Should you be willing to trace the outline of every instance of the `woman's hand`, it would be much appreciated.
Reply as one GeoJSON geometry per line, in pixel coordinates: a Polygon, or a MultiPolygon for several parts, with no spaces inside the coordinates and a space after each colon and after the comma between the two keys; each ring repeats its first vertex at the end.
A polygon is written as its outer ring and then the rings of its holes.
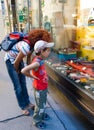
{"type": "Polygon", "coordinates": [[[14,67],[17,73],[18,72],[19,73],[20,72],[19,69],[19,64],[16,62],[14,62],[14,67]]]}

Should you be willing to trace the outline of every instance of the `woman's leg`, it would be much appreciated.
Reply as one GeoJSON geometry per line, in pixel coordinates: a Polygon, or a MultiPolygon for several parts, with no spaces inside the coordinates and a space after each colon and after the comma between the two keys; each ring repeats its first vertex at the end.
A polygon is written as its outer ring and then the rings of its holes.
{"type": "Polygon", "coordinates": [[[19,76],[21,86],[23,98],[24,98],[24,101],[27,107],[29,104],[30,104],[28,92],[26,86],[26,79],[24,75],[20,73],[19,76]]]}
{"type": "MultiPolygon", "coordinates": [[[[23,94],[24,101],[27,107],[30,103],[29,97],[26,85],[26,79],[25,75],[24,75],[21,73],[19,73],[18,77],[19,75],[19,78],[22,91],[22,96],[23,94]]],[[[19,68],[20,70],[24,67],[24,63],[22,62],[21,62],[19,67],[21,68],[19,68]]]]}
{"type": "Polygon", "coordinates": [[[13,84],[16,97],[19,105],[21,109],[25,109],[26,105],[26,104],[23,97],[22,90],[19,78],[18,74],[15,69],[13,65],[11,64],[10,60],[7,60],[6,63],[7,68],[8,72],[13,84]]]}

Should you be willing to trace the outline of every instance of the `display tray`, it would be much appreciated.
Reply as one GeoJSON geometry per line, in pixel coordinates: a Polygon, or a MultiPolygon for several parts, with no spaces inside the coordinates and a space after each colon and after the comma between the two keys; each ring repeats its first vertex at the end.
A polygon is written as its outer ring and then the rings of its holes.
{"type": "Polygon", "coordinates": [[[59,64],[57,58],[53,57],[56,59],[52,60],[54,59],[51,59],[47,61],[46,62],[46,66],[48,74],[51,80],[49,81],[52,81],[55,86],[56,84],[56,88],[57,87],[62,90],[62,91],[66,96],[80,111],[94,124],[94,95],[93,91],[92,91],[88,89],[87,90],[82,86],[77,83],[76,83],[71,79],[67,76],[65,75],[67,74],[61,73],[61,70],[63,70],[58,68],[57,70],[56,66],[52,66],[52,63],[55,62],[56,64],[56,61],[58,65],[59,64]]]}

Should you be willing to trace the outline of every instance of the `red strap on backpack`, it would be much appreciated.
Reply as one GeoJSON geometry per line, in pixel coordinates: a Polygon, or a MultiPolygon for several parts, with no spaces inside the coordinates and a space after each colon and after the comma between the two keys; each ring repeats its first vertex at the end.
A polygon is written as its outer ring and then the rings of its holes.
{"type": "Polygon", "coordinates": [[[35,46],[31,44],[29,40],[24,38],[23,41],[24,41],[28,43],[31,49],[35,48],[33,47],[35,46]]]}
{"type": "Polygon", "coordinates": [[[19,39],[20,37],[20,35],[18,34],[11,34],[13,33],[9,34],[9,37],[12,39],[19,39]]]}

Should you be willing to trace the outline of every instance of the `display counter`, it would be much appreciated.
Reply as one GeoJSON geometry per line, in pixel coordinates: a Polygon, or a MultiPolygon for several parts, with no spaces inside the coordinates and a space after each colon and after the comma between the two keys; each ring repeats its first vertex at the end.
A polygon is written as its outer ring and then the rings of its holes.
{"type": "MultiPolygon", "coordinates": [[[[68,65],[66,61],[61,61],[63,60],[59,59],[58,55],[54,54],[50,54],[52,55],[45,61],[48,74],[50,79],[49,82],[51,81],[53,83],[53,87],[55,85],[57,87],[62,90],[62,91],[67,97],[81,112],[94,124],[94,78],[89,76],[89,78],[87,74],[83,75],[85,76],[81,75],[80,74],[80,79],[78,75],[78,78],[77,75],[72,77],[71,78],[72,73],[76,74],[76,73],[80,71],[76,69],[71,68],[73,67],[69,65],[68,65]],[[85,82],[81,82],[81,80],[85,80],[85,82]],[[86,79],[89,81],[86,82],[86,79]],[[70,73],[68,72],[71,71],[70,73]],[[88,79],[93,79],[91,80],[88,79]]],[[[82,71],[81,74],[83,73],[82,71]]]]}

